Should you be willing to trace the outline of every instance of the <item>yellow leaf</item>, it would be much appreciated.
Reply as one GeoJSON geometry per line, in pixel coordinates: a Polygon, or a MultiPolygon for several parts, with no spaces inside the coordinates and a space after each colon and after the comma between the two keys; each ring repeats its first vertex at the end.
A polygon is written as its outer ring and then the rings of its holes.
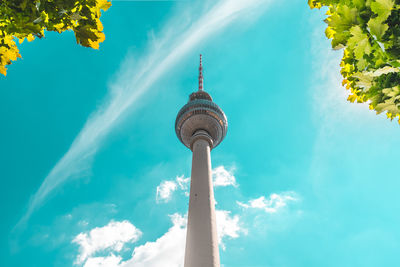
{"type": "Polygon", "coordinates": [[[5,77],[7,74],[7,70],[4,66],[0,65],[0,73],[4,75],[5,77]]]}
{"type": "Polygon", "coordinates": [[[59,30],[60,30],[64,27],[64,23],[63,22],[59,22],[61,23],[55,24],[54,23],[53,27],[59,30]]]}
{"type": "Polygon", "coordinates": [[[325,33],[327,37],[327,38],[331,39],[335,36],[334,35],[336,32],[332,27],[328,26],[325,31],[325,33]]]}
{"type": "Polygon", "coordinates": [[[102,32],[99,32],[95,33],[95,34],[98,39],[95,41],[90,40],[92,39],[88,39],[89,46],[95,49],[99,49],[99,44],[105,40],[105,34],[102,32]]]}
{"type": "Polygon", "coordinates": [[[15,61],[17,58],[17,57],[16,53],[11,52],[13,51],[7,50],[5,54],[3,55],[10,60],[11,60],[15,61]]]}
{"type": "Polygon", "coordinates": [[[88,41],[89,47],[96,49],[99,49],[99,42],[93,41],[92,42],[89,38],[88,41]]]}
{"type": "Polygon", "coordinates": [[[97,0],[97,6],[99,9],[103,9],[105,11],[111,6],[111,2],[108,2],[108,0],[97,0]]]}
{"type": "Polygon", "coordinates": [[[64,28],[65,24],[61,22],[62,23],[54,24],[53,26],[58,33],[61,33],[63,30],[63,26],[64,28]]]}
{"type": "Polygon", "coordinates": [[[99,39],[98,40],[99,43],[104,41],[105,39],[105,34],[102,32],[100,32],[96,34],[99,39]]]}
{"type": "Polygon", "coordinates": [[[28,41],[30,42],[34,40],[35,38],[35,36],[31,34],[29,34],[27,38],[28,41]]]}
{"type": "Polygon", "coordinates": [[[350,95],[349,95],[347,99],[349,101],[352,103],[354,103],[357,98],[358,97],[354,94],[350,95]]]}
{"type": "Polygon", "coordinates": [[[96,19],[96,24],[98,31],[103,31],[103,26],[100,20],[101,19],[96,19]]]}
{"type": "Polygon", "coordinates": [[[45,23],[48,23],[49,21],[49,17],[47,13],[43,11],[42,10],[41,17],[45,23]]]}
{"type": "Polygon", "coordinates": [[[362,103],[366,101],[367,99],[365,95],[361,95],[363,96],[359,96],[358,95],[357,100],[358,103],[362,103]]]}
{"type": "Polygon", "coordinates": [[[350,64],[344,64],[343,69],[345,72],[349,73],[353,71],[354,70],[354,66],[350,64]]]}

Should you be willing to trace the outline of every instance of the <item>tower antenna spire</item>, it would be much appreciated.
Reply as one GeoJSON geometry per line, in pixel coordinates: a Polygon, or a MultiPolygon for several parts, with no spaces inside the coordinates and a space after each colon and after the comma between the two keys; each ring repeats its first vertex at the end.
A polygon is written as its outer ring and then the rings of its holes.
{"type": "Polygon", "coordinates": [[[199,74],[199,91],[203,91],[203,73],[202,58],[202,54],[200,54],[200,59],[199,74]]]}

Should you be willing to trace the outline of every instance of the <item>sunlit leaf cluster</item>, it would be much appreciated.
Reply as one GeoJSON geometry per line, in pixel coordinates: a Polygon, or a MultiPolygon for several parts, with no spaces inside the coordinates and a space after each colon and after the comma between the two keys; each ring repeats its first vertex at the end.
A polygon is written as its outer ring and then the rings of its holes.
{"type": "Polygon", "coordinates": [[[16,42],[22,43],[25,39],[31,41],[37,38],[42,38],[46,31],[55,31],[59,33],[68,30],[74,31],[77,42],[83,46],[98,49],[100,44],[105,38],[103,31],[103,27],[100,21],[101,11],[106,10],[112,5],[108,0],[12,0],[8,1],[2,0],[0,2],[0,73],[6,76],[6,66],[21,56],[18,48],[16,42]]]}
{"type": "Polygon", "coordinates": [[[397,117],[400,124],[400,75],[399,71],[400,65],[400,0],[309,0],[308,3],[311,8],[327,7],[326,19],[327,27],[325,33],[328,38],[332,39],[332,48],[337,49],[344,48],[344,54],[340,65],[343,78],[343,85],[351,91],[348,100],[352,102],[369,102],[370,108],[378,113],[385,112],[388,118],[393,119],[397,117]]]}

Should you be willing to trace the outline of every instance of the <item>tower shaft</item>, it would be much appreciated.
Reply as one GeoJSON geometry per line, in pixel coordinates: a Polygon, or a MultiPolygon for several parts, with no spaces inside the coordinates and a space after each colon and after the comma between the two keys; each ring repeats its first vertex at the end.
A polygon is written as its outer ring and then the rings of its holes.
{"type": "Polygon", "coordinates": [[[193,153],[192,164],[188,221],[186,242],[185,257],[185,267],[220,267],[218,241],[216,225],[215,204],[213,189],[211,170],[211,161],[210,152],[212,145],[212,138],[204,131],[200,130],[193,135],[192,148],[193,153]]]}
{"type": "Polygon", "coordinates": [[[184,267],[220,267],[218,240],[216,222],[215,204],[211,171],[211,162],[210,151],[219,145],[226,136],[228,124],[224,111],[215,103],[207,92],[203,90],[202,58],[200,54],[199,79],[199,90],[190,94],[188,103],[181,108],[177,115],[175,123],[175,131],[180,141],[193,152],[190,192],[187,230],[185,254],[184,267]]]}

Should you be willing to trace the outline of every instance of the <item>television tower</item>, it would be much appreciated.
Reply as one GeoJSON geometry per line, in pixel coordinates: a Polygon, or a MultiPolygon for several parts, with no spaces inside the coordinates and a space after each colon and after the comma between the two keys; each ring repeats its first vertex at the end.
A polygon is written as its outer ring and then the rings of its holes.
{"type": "Polygon", "coordinates": [[[177,136],[181,142],[193,152],[188,218],[184,267],[219,267],[220,265],[218,241],[216,223],[215,204],[211,171],[211,162],[210,151],[218,145],[225,137],[227,130],[227,119],[221,108],[213,102],[211,96],[203,90],[203,74],[202,57],[200,54],[199,81],[199,86],[198,91],[190,94],[188,103],[182,107],[177,116],[175,124],[175,129],[177,136]]]}

